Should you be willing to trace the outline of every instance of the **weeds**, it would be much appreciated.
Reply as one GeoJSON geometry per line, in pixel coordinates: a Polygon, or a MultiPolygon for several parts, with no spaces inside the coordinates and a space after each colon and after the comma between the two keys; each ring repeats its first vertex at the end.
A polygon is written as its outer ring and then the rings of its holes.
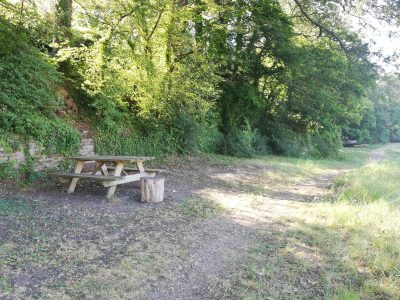
{"type": "Polygon", "coordinates": [[[30,207],[28,203],[18,200],[9,200],[0,198],[0,215],[8,215],[18,213],[26,212],[29,208],[30,207]]]}
{"type": "Polygon", "coordinates": [[[9,179],[15,179],[16,175],[15,166],[15,162],[11,160],[6,160],[8,161],[0,162],[0,180],[9,179]]]}
{"type": "Polygon", "coordinates": [[[192,196],[184,201],[181,207],[181,210],[184,215],[193,216],[204,218],[213,218],[222,213],[224,209],[218,203],[211,200],[198,197],[194,197],[192,196]]]}

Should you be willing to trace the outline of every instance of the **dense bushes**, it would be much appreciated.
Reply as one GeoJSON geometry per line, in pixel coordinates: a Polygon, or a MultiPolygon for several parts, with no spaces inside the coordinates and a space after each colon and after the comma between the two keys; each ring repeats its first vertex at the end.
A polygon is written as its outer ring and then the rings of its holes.
{"type": "MultiPolygon", "coordinates": [[[[0,130],[39,141],[47,152],[72,153],[79,143],[79,134],[66,123],[57,118],[54,113],[59,104],[55,95],[55,89],[62,80],[72,87],[72,95],[80,107],[80,118],[90,119],[93,125],[96,151],[102,154],[141,154],[156,155],[167,153],[221,152],[226,154],[249,157],[272,152],[292,156],[310,155],[320,157],[334,156],[340,150],[342,129],[349,133],[357,132],[365,141],[375,135],[372,131],[371,111],[379,112],[377,105],[364,107],[367,92],[374,78],[373,67],[368,61],[368,50],[356,36],[343,34],[346,46],[355,51],[344,51],[337,42],[324,36],[317,38],[294,34],[299,29],[308,28],[309,24],[298,24],[285,12],[277,1],[229,1],[223,5],[215,1],[182,3],[161,0],[157,3],[125,1],[107,2],[83,0],[84,14],[73,6],[58,5],[55,11],[42,12],[33,0],[20,6],[9,4],[0,10],[0,48],[0,76],[6,78],[0,84],[0,130]],[[52,30],[46,24],[56,24],[52,30]]],[[[395,125],[389,131],[392,136],[397,130],[395,125]]],[[[376,121],[387,119],[377,114],[376,121]]],[[[7,144],[2,138],[0,145],[7,144]]]]}
{"type": "Polygon", "coordinates": [[[267,144],[268,141],[266,137],[261,135],[257,129],[252,129],[249,123],[247,123],[240,129],[233,129],[227,133],[225,137],[225,141],[223,147],[223,152],[234,156],[243,157],[253,157],[257,155],[261,155],[270,153],[271,151],[267,144]]]}
{"type": "MultiPolygon", "coordinates": [[[[1,59],[0,64],[0,130],[5,134],[14,134],[25,140],[35,139],[47,153],[60,153],[65,154],[74,152],[78,147],[80,138],[78,132],[66,123],[56,117],[55,111],[61,105],[55,94],[56,88],[61,82],[61,75],[47,57],[25,42],[23,31],[17,31],[14,27],[3,20],[0,24],[1,32],[14,32],[15,36],[2,36],[1,42],[7,43],[7,48],[3,48],[0,52],[1,59]],[[2,40],[8,38],[8,41],[2,40]]],[[[10,150],[10,140],[2,138],[0,143],[3,148],[10,150]]]]}
{"type": "Polygon", "coordinates": [[[135,154],[148,155],[158,155],[176,153],[184,154],[202,152],[216,152],[222,140],[222,136],[217,127],[211,122],[198,123],[189,116],[182,114],[175,119],[173,125],[168,126],[157,120],[136,118],[136,120],[125,118],[120,119],[121,123],[110,123],[95,121],[96,130],[95,135],[95,148],[98,153],[103,154],[131,155],[135,154]]]}

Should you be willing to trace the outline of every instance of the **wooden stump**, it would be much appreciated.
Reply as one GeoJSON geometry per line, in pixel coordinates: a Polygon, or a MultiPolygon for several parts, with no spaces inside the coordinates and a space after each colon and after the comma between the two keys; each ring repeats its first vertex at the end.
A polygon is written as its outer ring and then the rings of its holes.
{"type": "Polygon", "coordinates": [[[141,177],[141,202],[148,203],[158,203],[163,201],[164,195],[164,178],[145,177],[141,177]]]}

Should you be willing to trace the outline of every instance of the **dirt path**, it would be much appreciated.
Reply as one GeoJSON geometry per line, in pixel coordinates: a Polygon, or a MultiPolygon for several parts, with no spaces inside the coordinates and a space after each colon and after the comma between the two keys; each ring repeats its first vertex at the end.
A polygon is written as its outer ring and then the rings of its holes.
{"type": "MultiPolygon", "coordinates": [[[[350,170],[346,169],[330,169],[320,173],[306,180],[289,184],[282,190],[269,192],[265,195],[259,195],[254,199],[254,195],[224,192],[208,191],[209,194],[217,194],[219,199],[229,210],[229,215],[212,221],[202,228],[203,235],[199,236],[199,243],[194,244],[187,259],[192,263],[180,267],[177,273],[160,287],[151,291],[148,295],[150,299],[215,299],[224,295],[221,290],[225,291],[235,287],[217,286],[229,282],[234,270],[230,270],[229,262],[239,259],[248,252],[249,248],[261,238],[265,240],[274,240],[273,236],[283,228],[276,224],[280,218],[284,217],[287,210],[296,207],[297,203],[313,201],[326,194],[334,178],[350,170]]],[[[400,144],[390,144],[371,151],[370,162],[385,160],[387,151],[395,151],[400,152],[400,144]]],[[[236,170],[235,179],[239,181],[249,181],[249,174],[245,171],[240,175],[241,170],[236,170]]],[[[303,296],[311,296],[316,294],[314,290],[309,293],[303,290],[303,296]]],[[[254,172],[252,180],[256,180],[257,172],[254,172]]]]}
{"type": "MultiPolygon", "coordinates": [[[[242,260],[253,246],[258,244],[261,239],[265,241],[273,241],[275,235],[284,229],[278,223],[280,218],[285,217],[286,210],[294,208],[298,203],[309,202],[324,195],[335,177],[344,172],[344,170],[329,170],[307,180],[287,185],[284,191],[273,191],[267,194],[254,196],[248,193],[242,194],[235,192],[207,190],[207,194],[212,194],[229,210],[228,214],[206,223],[201,227],[201,232],[197,233],[198,239],[196,243],[192,244],[184,264],[180,265],[178,269],[172,272],[171,278],[147,293],[145,298],[152,299],[218,299],[225,298],[230,299],[232,296],[231,292],[236,288],[233,284],[237,281],[233,278],[239,270],[232,268],[233,262],[242,260]]],[[[307,297],[315,296],[315,291],[306,286],[302,294],[307,297]]],[[[236,180],[247,180],[249,175],[244,172],[242,179],[240,174],[236,174],[236,180]]]]}
{"type": "MultiPolygon", "coordinates": [[[[342,173],[346,169],[320,168],[286,163],[252,160],[245,163],[218,162],[206,157],[187,157],[167,162],[170,172],[166,174],[166,199],[162,205],[146,205],[137,203],[138,193],[137,185],[127,185],[118,191],[118,198],[113,204],[99,200],[105,193],[104,189],[93,186],[78,187],[78,191],[72,197],[59,193],[60,185],[48,181],[38,189],[15,190],[11,185],[0,186],[0,198],[15,199],[8,213],[0,216],[0,298],[9,299],[43,298],[60,299],[234,299],[238,297],[237,291],[242,288],[252,288],[252,281],[243,280],[248,266],[246,262],[260,245],[267,248],[264,258],[270,259],[270,269],[254,270],[255,274],[267,274],[281,262],[272,260],[286,247],[300,247],[298,253],[305,253],[303,260],[310,261],[310,267],[302,273],[301,280],[294,283],[288,277],[296,265],[294,256],[285,256],[287,270],[277,270],[271,279],[269,289],[264,293],[272,299],[293,297],[305,299],[322,297],[323,290],[318,268],[322,267],[313,249],[306,249],[306,245],[292,245],[291,238],[283,234],[289,231],[290,223],[281,221],[288,217],[288,212],[302,208],[326,193],[334,177],[342,173]],[[191,201],[182,203],[188,196],[191,201]],[[12,206],[21,201],[21,206],[12,206]]],[[[388,145],[372,151],[371,161],[383,160],[386,151],[400,151],[399,145],[388,145]]]]}

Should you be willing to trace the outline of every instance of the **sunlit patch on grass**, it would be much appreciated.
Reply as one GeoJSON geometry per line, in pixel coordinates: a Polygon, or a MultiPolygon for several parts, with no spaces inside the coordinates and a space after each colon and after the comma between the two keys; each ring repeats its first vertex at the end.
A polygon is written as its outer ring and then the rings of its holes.
{"type": "MultiPolygon", "coordinates": [[[[333,259],[332,268],[337,266],[339,261],[353,273],[354,278],[358,278],[359,284],[353,287],[353,291],[349,291],[350,295],[358,290],[358,296],[379,299],[400,299],[400,293],[400,223],[400,195],[398,187],[398,180],[400,173],[398,165],[389,162],[374,163],[336,179],[333,193],[328,198],[328,202],[317,203],[314,205],[295,210],[290,210],[286,218],[291,220],[290,226],[303,233],[307,232],[312,237],[311,244],[319,248],[322,253],[333,259]]],[[[346,290],[348,286],[344,284],[335,285],[346,290]]],[[[298,239],[305,239],[301,235],[298,239]]],[[[336,270],[339,275],[340,270],[336,270]]]]}
{"type": "MultiPolygon", "coordinates": [[[[248,193],[229,193],[209,191],[209,196],[228,209],[252,219],[252,223],[244,222],[238,217],[236,221],[248,226],[256,226],[268,222],[268,218],[275,219],[273,224],[279,224],[282,228],[267,245],[260,244],[241,265],[244,271],[238,280],[238,288],[232,292],[235,297],[250,299],[257,299],[267,295],[278,298],[294,295],[302,297],[319,295],[325,299],[400,299],[400,213],[398,179],[400,175],[400,166],[393,162],[369,164],[337,178],[330,195],[311,203],[279,200],[273,197],[248,193]],[[280,210],[281,201],[285,202],[280,210]]],[[[366,160],[373,147],[345,150],[343,160],[338,162],[276,158],[251,160],[255,163],[268,165],[273,168],[254,179],[251,185],[259,185],[271,188],[271,182],[278,191],[290,190],[290,185],[321,173],[330,168],[334,169],[351,163],[353,167],[366,160]],[[286,179],[287,184],[286,188],[281,185],[286,179]],[[302,171],[296,172],[297,167],[302,171]]],[[[297,196],[308,192],[305,184],[302,191],[296,191],[297,196]]]]}

